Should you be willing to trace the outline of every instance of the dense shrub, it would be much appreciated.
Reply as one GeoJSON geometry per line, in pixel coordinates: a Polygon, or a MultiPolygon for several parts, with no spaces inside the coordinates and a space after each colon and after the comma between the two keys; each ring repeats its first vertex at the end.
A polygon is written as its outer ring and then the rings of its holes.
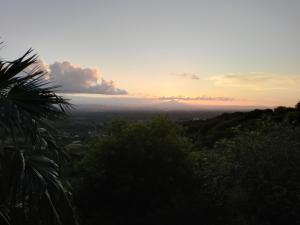
{"type": "MultiPolygon", "coordinates": [[[[204,134],[203,140],[208,140],[211,133],[212,137],[209,145],[199,146],[196,139],[189,139],[186,135],[189,131],[164,118],[157,118],[147,123],[115,121],[103,136],[95,138],[90,142],[85,151],[80,151],[80,157],[76,156],[71,165],[71,179],[75,189],[75,199],[83,224],[91,225],[98,224],[143,224],[147,225],[174,224],[192,224],[263,225],[300,224],[300,129],[298,124],[299,112],[289,108],[279,112],[275,112],[271,110],[254,111],[250,113],[240,113],[222,116],[213,120],[197,122],[202,127],[197,135],[204,134]],[[227,136],[225,130],[231,130],[231,134],[227,136]],[[217,132],[217,128],[223,129],[217,132]],[[205,131],[204,127],[210,130],[205,131]]],[[[196,133],[195,125],[191,130],[196,133]]]]}
{"type": "Polygon", "coordinates": [[[239,135],[233,139],[225,142],[218,147],[226,152],[231,161],[232,171],[232,187],[226,191],[231,194],[230,205],[231,209],[239,218],[243,218],[244,224],[271,224],[275,225],[288,224],[300,224],[300,129],[289,125],[277,124],[263,124],[255,131],[247,132],[239,135]]]}
{"type": "Polygon", "coordinates": [[[98,224],[100,220],[102,224],[172,224],[184,217],[186,201],[191,197],[193,190],[193,175],[191,163],[189,159],[189,154],[191,151],[191,143],[182,134],[180,128],[173,123],[164,118],[158,118],[147,124],[138,123],[114,122],[108,132],[104,137],[94,139],[90,144],[89,151],[78,166],[79,171],[81,171],[81,178],[77,187],[76,197],[78,205],[83,216],[88,224],[98,224]]]}

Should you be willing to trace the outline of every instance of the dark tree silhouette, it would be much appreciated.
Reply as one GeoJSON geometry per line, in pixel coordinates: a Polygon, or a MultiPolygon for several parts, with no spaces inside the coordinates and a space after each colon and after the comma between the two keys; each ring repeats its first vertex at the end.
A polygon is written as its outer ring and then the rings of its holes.
{"type": "Polygon", "coordinates": [[[300,101],[295,105],[295,109],[299,111],[300,111],[300,101]]]}
{"type": "Polygon", "coordinates": [[[70,201],[70,195],[63,186],[59,177],[59,163],[63,157],[63,153],[62,149],[55,140],[52,129],[49,122],[63,117],[71,106],[66,100],[55,93],[56,88],[46,79],[46,73],[36,66],[37,60],[37,55],[33,54],[31,49],[21,57],[13,61],[8,61],[0,60],[0,131],[1,135],[0,154],[0,217],[1,223],[16,225],[19,224],[74,224],[75,220],[73,215],[73,211],[70,201]]]}

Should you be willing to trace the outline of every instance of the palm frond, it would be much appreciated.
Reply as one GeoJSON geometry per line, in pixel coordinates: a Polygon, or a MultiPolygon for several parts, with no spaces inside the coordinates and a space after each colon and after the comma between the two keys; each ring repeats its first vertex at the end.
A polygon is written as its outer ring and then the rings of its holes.
{"type": "Polygon", "coordinates": [[[8,209],[6,207],[2,206],[0,206],[0,224],[10,225],[10,219],[8,213],[8,209]]]}
{"type": "Polygon", "coordinates": [[[50,82],[46,79],[46,73],[35,66],[37,62],[37,55],[32,53],[32,49],[29,49],[25,54],[16,60],[12,61],[5,61],[0,59],[0,127],[2,138],[0,148],[0,200],[3,205],[0,205],[0,221],[2,220],[7,224],[13,225],[26,223],[31,224],[48,224],[55,225],[76,223],[69,197],[66,191],[60,181],[59,172],[59,156],[63,151],[50,130],[53,131],[50,127],[49,122],[57,119],[64,118],[72,107],[68,100],[60,96],[55,93],[57,86],[52,86],[50,82]],[[9,218],[13,218],[10,222],[9,218]]]}

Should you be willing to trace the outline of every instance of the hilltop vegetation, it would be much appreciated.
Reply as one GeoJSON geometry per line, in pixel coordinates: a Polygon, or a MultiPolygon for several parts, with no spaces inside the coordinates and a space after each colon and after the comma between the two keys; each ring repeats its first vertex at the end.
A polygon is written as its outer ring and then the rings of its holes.
{"type": "Polygon", "coordinates": [[[207,147],[213,147],[216,142],[225,138],[231,138],[240,133],[244,131],[256,130],[256,129],[260,128],[262,123],[289,124],[289,125],[298,126],[300,122],[300,112],[297,108],[285,107],[280,106],[273,110],[269,109],[261,110],[254,110],[249,112],[245,112],[225,113],[219,116],[205,120],[191,121],[186,121],[179,124],[187,128],[187,134],[193,141],[196,146],[200,148],[207,147]]]}
{"type": "MultiPolygon", "coordinates": [[[[83,224],[212,224],[266,225],[271,224],[299,224],[300,220],[300,129],[299,125],[300,111],[295,108],[278,107],[274,110],[256,110],[249,112],[228,113],[209,119],[201,121],[189,121],[176,124],[165,117],[159,117],[149,122],[136,122],[114,121],[102,136],[92,138],[86,146],[87,150],[75,155],[68,167],[68,179],[73,184],[75,201],[83,224]]],[[[69,149],[70,155],[77,150],[69,149]]]]}

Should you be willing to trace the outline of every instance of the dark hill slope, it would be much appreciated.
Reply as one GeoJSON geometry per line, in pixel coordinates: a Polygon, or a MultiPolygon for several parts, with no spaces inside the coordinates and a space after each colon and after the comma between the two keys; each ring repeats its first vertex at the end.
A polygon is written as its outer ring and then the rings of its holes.
{"type": "Polygon", "coordinates": [[[209,119],[205,120],[193,121],[185,121],[180,124],[185,127],[187,135],[192,139],[196,146],[201,148],[208,147],[208,148],[212,147],[216,142],[225,138],[230,138],[234,136],[242,131],[249,130],[254,130],[258,128],[258,124],[265,123],[288,123],[293,124],[297,127],[300,123],[300,112],[294,108],[278,107],[273,110],[272,109],[258,110],[259,109],[248,112],[225,113],[219,116],[209,119]]]}

